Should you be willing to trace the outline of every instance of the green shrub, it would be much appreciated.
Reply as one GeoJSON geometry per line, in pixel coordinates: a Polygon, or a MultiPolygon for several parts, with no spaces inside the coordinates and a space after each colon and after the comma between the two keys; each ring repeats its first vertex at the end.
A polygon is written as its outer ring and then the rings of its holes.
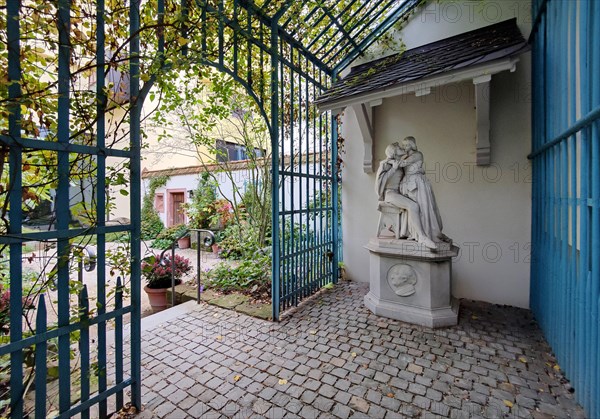
{"type": "Polygon", "coordinates": [[[164,225],[154,207],[154,201],[156,189],[160,187],[165,186],[169,178],[168,176],[160,176],[150,179],[148,193],[143,198],[141,213],[141,240],[150,240],[155,239],[164,228],[164,225]]]}
{"type": "Polygon", "coordinates": [[[219,263],[211,270],[206,273],[206,288],[225,293],[236,292],[241,292],[259,298],[265,298],[271,295],[271,259],[269,255],[264,255],[257,251],[253,258],[246,259],[236,266],[223,262],[219,263]]]}
{"type": "Polygon", "coordinates": [[[106,242],[111,242],[126,243],[130,241],[130,233],[128,232],[115,232],[113,233],[107,233],[106,236],[106,242]]]}
{"type": "MultiPolygon", "coordinates": [[[[106,233],[105,238],[105,242],[128,243],[130,240],[130,233],[126,231],[121,232],[116,232],[106,233]]],[[[94,234],[85,234],[78,236],[74,237],[73,244],[86,245],[97,245],[98,235],[94,234]]],[[[23,253],[27,253],[25,249],[23,253]]]]}
{"type": "Polygon", "coordinates": [[[255,253],[260,250],[258,236],[258,230],[249,223],[243,221],[241,225],[235,224],[230,225],[224,230],[218,234],[218,243],[221,249],[220,256],[225,259],[249,259],[253,258],[255,253]]]}
{"type": "Polygon", "coordinates": [[[205,171],[202,175],[190,202],[185,204],[185,210],[189,220],[189,224],[191,228],[209,228],[211,218],[216,214],[216,210],[214,204],[216,200],[216,188],[215,181],[211,178],[209,173],[205,171]]]}
{"type": "Polygon", "coordinates": [[[156,240],[152,241],[151,247],[159,249],[165,249],[170,248],[172,244],[187,228],[184,224],[179,224],[163,230],[156,236],[156,240]]]}
{"type": "Polygon", "coordinates": [[[164,229],[164,225],[161,220],[158,214],[153,207],[151,208],[145,205],[142,209],[141,236],[142,240],[151,240],[157,237],[164,229]]]}

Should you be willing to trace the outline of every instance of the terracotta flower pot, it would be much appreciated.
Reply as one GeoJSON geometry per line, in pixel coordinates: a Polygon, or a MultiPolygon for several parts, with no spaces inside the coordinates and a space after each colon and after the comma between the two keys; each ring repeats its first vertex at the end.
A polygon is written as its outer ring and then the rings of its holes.
{"type": "Polygon", "coordinates": [[[218,256],[220,250],[220,246],[217,244],[213,244],[212,246],[212,250],[213,254],[218,256]]]}
{"type": "Polygon", "coordinates": [[[190,247],[190,239],[189,235],[178,240],[178,247],[181,249],[186,249],[190,247]]]}
{"type": "Polygon", "coordinates": [[[144,289],[148,296],[150,304],[152,308],[153,313],[155,313],[166,309],[168,305],[167,298],[167,288],[160,288],[156,289],[152,288],[148,288],[148,286],[144,286],[144,289]]]}

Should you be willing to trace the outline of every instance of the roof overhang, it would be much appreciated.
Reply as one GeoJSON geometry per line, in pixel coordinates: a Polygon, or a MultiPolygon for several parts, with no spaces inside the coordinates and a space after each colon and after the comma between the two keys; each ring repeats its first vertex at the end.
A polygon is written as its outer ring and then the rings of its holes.
{"type": "Polygon", "coordinates": [[[324,103],[319,108],[322,112],[331,111],[335,115],[340,114],[346,107],[352,107],[364,144],[363,172],[372,174],[374,170],[374,162],[373,147],[376,134],[373,119],[373,108],[382,104],[383,99],[402,95],[413,94],[417,96],[424,96],[431,93],[431,89],[450,84],[471,81],[475,86],[476,145],[476,165],[489,165],[491,161],[490,122],[490,102],[489,85],[492,75],[505,71],[514,72],[519,59],[516,55],[470,67],[467,67],[437,75],[391,86],[378,90],[341,98],[335,101],[324,103]]]}
{"type": "Polygon", "coordinates": [[[321,112],[331,111],[335,114],[341,113],[346,107],[360,104],[377,103],[387,98],[414,93],[419,96],[429,93],[431,89],[445,85],[472,80],[476,80],[482,77],[489,76],[505,71],[509,71],[514,72],[519,58],[514,56],[482,64],[447,72],[429,77],[416,80],[412,82],[401,83],[378,90],[372,91],[362,94],[344,97],[338,100],[324,103],[317,105],[321,112]]]}

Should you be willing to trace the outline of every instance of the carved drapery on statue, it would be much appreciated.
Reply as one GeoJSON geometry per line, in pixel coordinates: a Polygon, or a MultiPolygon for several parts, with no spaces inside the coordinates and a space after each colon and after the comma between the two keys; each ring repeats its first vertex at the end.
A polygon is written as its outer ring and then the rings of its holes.
{"type": "Polygon", "coordinates": [[[430,182],[426,177],[423,165],[423,154],[417,149],[416,140],[412,137],[406,137],[401,144],[396,142],[386,147],[386,159],[381,162],[376,176],[376,189],[379,199],[378,209],[381,213],[377,236],[384,237],[391,235],[398,239],[407,239],[416,241],[433,251],[438,249],[438,242],[450,241],[442,232],[442,222],[430,182]]]}

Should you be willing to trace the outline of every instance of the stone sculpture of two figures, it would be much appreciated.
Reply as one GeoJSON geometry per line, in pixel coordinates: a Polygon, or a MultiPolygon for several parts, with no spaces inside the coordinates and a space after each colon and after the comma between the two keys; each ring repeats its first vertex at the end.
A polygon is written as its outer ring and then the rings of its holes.
{"type": "Polygon", "coordinates": [[[377,173],[376,184],[376,191],[379,197],[379,204],[378,208],[381,213],[377,236],[382,237],[391,233],[398,239],[414,240],[433,252],[437,251],[440,243],[444,242],[451,243],[450,239],[442,233],[442,222],[430,182],[426,177],[423,165],[423,154],[417,149],[415,137],[407,137],[400,143],[393,143],[385,149],[386,159],[381,162],[377,173]],[[389,218],[391,214],[393,221],[384,222],[384,216],[389,218]]]}
{"type": "Polygon", "coordinates": [[[452,258],[458,255],[459,248],[452,245],[451,240],[442,233],[442,222],[430,182],[425,176],[423,154],[419,152],[414,137],[406,137],[402,142],[392,144],[386,148],[386,159],[381,162],[377,174],[376,189],[379,199],[380,220],[376,238],[372,238],[366,246],[370,253],[370,289],[364,299],[366,307],[377,315],[433,328],[456,325],[458,320],[458,301],[452,297],[452,258]]]}

